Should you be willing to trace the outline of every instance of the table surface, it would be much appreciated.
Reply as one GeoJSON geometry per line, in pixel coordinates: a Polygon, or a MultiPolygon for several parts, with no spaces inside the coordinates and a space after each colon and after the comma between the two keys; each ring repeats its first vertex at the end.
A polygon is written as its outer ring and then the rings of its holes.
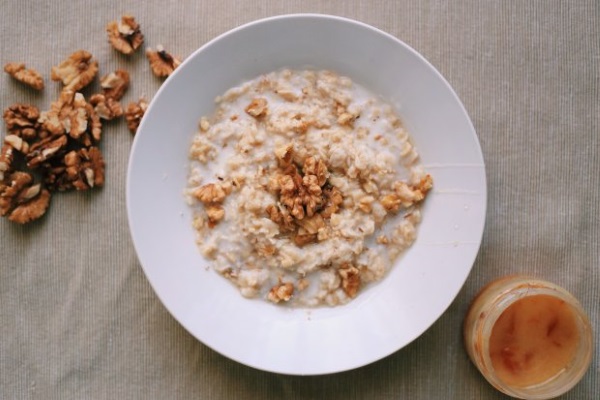
{"type": "MultiPolygon", "coordinates": [[[[83,193],[57,193],[45,218],[24,227],[0,219],[0,399],[192,399],[266,399],[368,399],[505,399],[485,381],[468,359],[461,340],[461,323],[471,299],[486,282],[505,274],[526,273],[558,283],[575,294],[589,314],[595,331],[596,349],[592,366],[584,378],[564,399],[600,399],[599,311],[600,307],[600,102],[600,3],[593,1],[524,1],[520,2],[355,0],[332,2],[325,1],[227,0],[135,2],[4,0],[0,6],[0,62],[22,61],[42,72],[47,88],[39,94],[2,75],[0,82],[0,106],[4,109],[16,102],[32,103],[45,110],[58,95],[61,87],[50,79],[50,68],[77,49],[87,49],[98,59],[101,75],[121,67],[131,72],[132,83],[123,103],[154,95],[162,81],[153,76],[142,51],[128,58],[117,53],[106,43],[105,24],[129,12],[140,22],[148,47],[161,44],[183,58],[214,37],[236,26],[259,18],[286,13],[313,12],[341,15],[362,21],[395,35],[421,53],[445,76],[463,102],[475,126],[485,158],[488,187],[488,212],[482,245],[471,274],[453,304],[435,324],[413,343],[380,361],[355,370],[327,376],[294,377],[258,371],[225,358],[194,339],[167,312],[150,287],[139,264],[129,235],[125,205],[126,170],[132,139],[123,121],[105,124],[102,147],[107,163],[105,188],[83,193]]],[[[97,81],[85,94],[99,89],[97,81]]]]}

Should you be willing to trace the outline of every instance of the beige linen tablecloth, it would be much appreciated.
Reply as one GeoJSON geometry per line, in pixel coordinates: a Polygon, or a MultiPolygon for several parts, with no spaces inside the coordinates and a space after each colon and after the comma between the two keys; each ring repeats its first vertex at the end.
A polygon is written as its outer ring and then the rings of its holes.
{"type": "Polygon", "coordinates": [[[272,15],[301,12],[329,13],[354,18],[391,33],[423,54],[449,81],[465,105],[475,125],[486,163],[489,195],[487,220],[482,246],[468,281],[450,308],[425,334],[403,349],[382,360],[356,370],[328,376],[292,377],[254,370],[223,357],[195,340],[168,314],[150,287],[137,260],[128,230],[125,203],[125,178],[132,138],[123,121],[105,124],[102,146],[107,163],[105,188],[83,193],[55,194],[48,214],[40,221],[22,227],[0,219],[0,399],[431,399],[500,399],[505,397],[490,386],[469,361],[461,342],[461,323],[470,301],[480,287],[495,277],[513,273],[526,273],[557,282],[580,299],[594,326],[597,350],[590,370],[579,385],[564,399],[599,399],[600,221],[600,103],[600,7],[598,1],[422,1],[254,1],[207,0],[136,2],[3,0],[0,4],[0,62],[23,61],[43,73],[47,88],[37,94],[3,74],[0,80],[1,109],[15,102],[32,103],[45,110],[59,93],[59,84],[50,81],[50,68],[77,49],[88,49],[99,61],[101,75],[121,67],[133,74],[124,104],[143,95],[150,99],[162,82],[153,76],[142,52],[128,58],[115,52],[107,43],[104,25],[127,11],[138,18],[149,47],[160,43],[183,58],[217,35],[246,22],[272,15]]]}

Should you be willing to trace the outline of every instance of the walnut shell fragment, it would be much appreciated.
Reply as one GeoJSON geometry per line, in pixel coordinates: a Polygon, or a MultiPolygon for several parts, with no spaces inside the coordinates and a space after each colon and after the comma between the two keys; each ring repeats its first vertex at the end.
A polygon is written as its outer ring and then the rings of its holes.
{"type": "Polygon", "coordinates": [[[165,51],[162,45],[158,45],[156,51],[149,48],[146,51],[146,55],[150,63],[151,68],[156,77],[164,78],[168,77],[182,62],[176,58],[169,53],[165,51]]]}
{"type": "Polygon", "coordinates": [[[4,71],[12,77],[18,81],[38,91],[44,89],[44,82],[43,78],[40,73],[33,69],[26,69],[25,63],[7,63],[4,67],[4,71]]]}
{"type": "Polygon", "coordinates": [[[38,119],[40,116],[40,112],[36,106],[19,103],[17,103],[12,105],[4,111],[3,116],[9,134],[18,136],[26,140],[31,140],[36,138],[38,126],[38,119]]]}
{"type": "Polygon", "coordinates": [[[108,99],[112,99],[116,101],[120,100],[122,98],[129,86],[130,78],[129,74],[126,70],[118,69],[102,77],[100,81],[100,85],[102,89],[102,94],[108,99]]]}
{"type": "Polygon", "coordinates": [[[78,91],[92,82],[98,71],[98,64],[96,60],[92,59],[92,54],[84,50],[78,50],[70,55],[67,59],[63,61],[57,66],[53,66],[51,70],[51,79],[55,81],[61,81],[65,85],[65,89],[69,89],[74,91],[78,91]]]}
{"type": "Polygon", "coordinates": [[[130,102],[127,107],[125,111],[125,118],[127,123],[127,127],[134,136],[146,111],[148,106],[148,102],[142,97],[136,102],[130,102]]]}
{"type": "Polygon", "coordinates": [[[110,44],[118,51],[124,54],[129,55],[135,52],[144,42],[144,37],[140,29],[140,25],[136,22],[134,17],[130,15],[123,15],[120,22],[114,21],[110,22],[106,27],[110,44]]]}

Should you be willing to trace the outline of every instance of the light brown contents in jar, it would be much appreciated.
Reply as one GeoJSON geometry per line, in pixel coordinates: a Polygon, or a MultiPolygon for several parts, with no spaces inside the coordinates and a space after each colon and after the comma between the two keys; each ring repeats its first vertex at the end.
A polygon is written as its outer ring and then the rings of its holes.
{"type": "Polygon", "coordinates": [[[501,315],[493,327],[489,345],[492,364],[499,378],[507,384],[516,387],[524,387],[543,382],[557,374],[570,363],[574,356],[579,342],[579,334],[577,328],[575,316],[570,306],[560,299],[547,295],[535,295],[520,299],[506,309],[501,315]]]}

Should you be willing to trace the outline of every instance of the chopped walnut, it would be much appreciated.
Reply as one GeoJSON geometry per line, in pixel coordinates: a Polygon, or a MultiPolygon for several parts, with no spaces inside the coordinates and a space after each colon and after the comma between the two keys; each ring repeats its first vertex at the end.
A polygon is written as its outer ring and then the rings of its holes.
{"type": "Polygon", "coordinates": [[[20,137],[16,135],[7,135],[4,139],[5,144],[9,145],[14,149],[24,154],[27,154],[29,150],[29,144],[20,137]]]}
{"type": "Polygon", "coordinates": [[[166,52],[164,48],[158,44],[156,52],[149,47],[146,51],[146,55],[150,63],[151,68],[153,72],[157,77],[164,78],[169,76],[182,62],[170,54],[166,52]]]}
{"type": "Polygon", "coordinates": [[[317,184],[322,187],[328,179],[329,173],[326,165],[323,160],[313,157],[307,157],[304,162],[303,171],[305,175],[313,175],[317,177],[317,184]]]}
{"type": "Polygon", "coordinates": [[[278,303],[282,301],[287,302],[292,298],[294,291],[294,287],[292,283],[286,282],[288,283],[281,283],[271,288],[267,296],[268,300],[274,303],[278,303]]]}
{"type": "Polygon", "coordinates": [[[42,90],[44,87],[44,82],[42,76],[34,69],[26,69],[25,64],[23,63],[7,63],[4,67],[4,71],[18,81],[25,84],[30,87],[37,90],[42,90]]]}
{"type": "Polygon", "coordinates": [[[226,194],[221,185],[212,183],[210,183],[200,187],[194,192],[194,196],[200,201],[206,204],[211,203],[220,203],[224,201],[226,194]]]}
{"type": "Polygon", "coordinates": [[[42,112],[38,121],[41,125],[42,129],[53,135],[67,134],[72,138],[87,146],[91,145],[95,142],[99,142],[101,138],[102,125],[100,119],[91,104],[86,102],[84,96],[80,93],[76,93],[71,90],[66,89],[62,91],[58,100],[51,103],[50,110],[42,112]]]}
{"type": "Polygon", "coordinates": [[[112,99],[116,101],[120,100],[122,98],[129,86],[130,78],[129,74],[126,70],[118,69],[109,74],[102,77],[100,81],[100,86],[102,89],[102,94],[108,99],[112,99]]]}
{"type": "Polygon", "coordinates": [[[5,177],[12,172],[13,168],[14,156],[14,150],[13,146],[8,143],[4,143],[0,150],[0,192],[4,184],[5,177]]]}
{"type": "Polygon", "coordinates": [[[23,224],[39,218],[44,214],[48,206],[50,198],[50,193],[45,189],[41,189],[41,184],[32,185],[33,177],[29,173],[17,171],[11,174],[8,178],[8,183],[2,189],[0,193],[0,215],[4,216],[8,215],[10,221],[23,224]]]}
{"type": "Polygon", "coordinates": [[[360,274],[360,269],[348,264],[344,264],[337,270],[342,280],[342,289],[349,297],[354,298],[358,291],[361,283],[360,274]]]}
{"type": "Polygon", "coordinates": [[[94,108],[95,113],[101,118],[105,120],[112,120],[119,117],[123,116],[123,110],[121,104],[116,100],[103,94],[96,94],[91,96],[89,102],[94,108]]]}
{"type": "Polygon", "coordinates": [[[212,228],[218,223],[225,217],[225,211],[223,207],[219,204],[210,204],[205,207],[206,212],[209,219],[209,227],[212,228]]]}
{"type": "Polygon", "coordinates": [[[325,206],[321,212],[321,215],[325,218],[329,218],[338,211],[339,207],[343,204],[343,197],[341,191],[335,187],[325,188],[323,192],[327,200],[325,206]]]}
{"type": "Polygon", "coordinates": [[[92,54],[84,50],[78,50],[70,55],[67,59],[62,62],[57,66],[52,67],[51,72],[51,79],[55,81],[61,81],[65,85],[65,89],[70,89],[76,92],[91,83],[98,71],[98,65],[97,61],[92,59],[92,54]]]}
{"type": "Polygon", "coordinates": [[[31,147],[26,157],[27,159],[27,166],[30,168],[35,168],[39,166],[43,163],[62,154],[67,145],[67,135],[50,136],[35,143],[31,147]]]}
{"type": "Polygon", "coordinates": [[[24,224],[40,218],[45,214],[50,202],[50,193],[47,189],[42,189],[39,194],[16,207],[9,215],[8,219],[13,222],[24,224]]]}
{"type": "Polygon", "coordinates": [[[268,111],[267,100],[263,98],[254,98],[249,105],[245,108],[245,112],[255,118],[259,118],[266,115],[268,111]]]}
{"type": "Polygon", "coordinates": [[[20,192],[26,189],[31,185],[33,178],[30,174],[18,171],[13,173],[7,178],[8,182],[3,186],[3,190],[0,194],[0,215],[5,216],[9,214],[13,210],[16,205],[16,200],[20,192]]]}
{"type": "Polygon", "coordinates": [[[108,34],[108,39],[112,46],[118,51],[129,56],[143,44],[144,37],[140,29],[140,25],[136,22],[134,17],[130,15],[123,15],[120,22],[113,21],[106,25],[106,30],[108,34]]]}
{"type": "Polygon", "coordinates": [[[142,97],[137,102],[130,102],[127,107],[125,111],[125,118],[127,122],[127,126],[131,133],[135,135],[142,119],[146,111],[148,106],[148,102],[142,97]]]}
{"type": "Polygon", "coordinates": [[[16,135],[26,140],[31,140],[37,137],[37,130],[39,126],[38,119],[40,116],[40,112],[36,106],[19,103],[17,103],[12,105],[4,111],[3,116],[9,134],[16,135]]]}
{"type": "Polygon", "coordinates": [[[62,191],[74,189],[79,190],[87,190],[94,187],[100,187],[104,185],[104,175],[105,163],[100,150],[96,147],[78,149],[77,151],[73,150],[64,155],[61,164],[49,168],[45,181],[46,185],[51,188],[57,190],[62,191]]]}
{"type": "Polygon", "coordinates": [[[280,208],[275,205],[269,205],[265,210],[269,218],[274,222],[278,224],[283,231],[287,232],[291,232],[295,230],[294,219],[290,214],[285,207],[280,208]]]}
{"type": "Polygon", "coordinates": [[[412,186],[407,185],[405,182],[399,181],[393,184],[394,193],[385,196],[379,201],[385,209],[390,212],[397,212],[402,207],[407,208],[424,200],[427,194],[434,184],[430,175],[425,175],[416,185],[412,186]]]}
{"type": "Polygon", "coordinates": [[[294,151],[291,143],[286,145],[282,146],[275,149],[275,154],[280,166],[285,168],[291,165],[292,160],[294,151]]]}

